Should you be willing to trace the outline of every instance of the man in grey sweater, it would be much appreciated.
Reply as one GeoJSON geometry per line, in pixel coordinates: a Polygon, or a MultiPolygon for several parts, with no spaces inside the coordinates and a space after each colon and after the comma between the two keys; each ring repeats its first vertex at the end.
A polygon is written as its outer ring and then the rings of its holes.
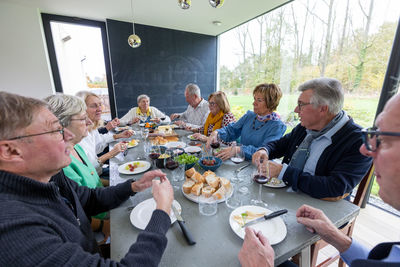
{"type": "Polygon", "coordinates": [[[136,181],[129,180],[114,187],[91,189],[78,185],[73,181],[65,177],[61,169],[70,163],[68,144],[73,137],[72,133],[60,125],[56,117],[50,112],[42,101],[0,91],[0,260],[0,266],[106,266],[110,265],[133,266],[157,266],[165,249],[167,242],[165,235],[170,225],[169,213],[173,199],[173,190],[164,173],[160,171],[153,171],[145,173],[142,178],[136,181]],[[132,245],[125,257],[118,263],[101,257],[90,227],[90,216],[115,208],[132,195],[153,185],[153,195],[157,205],[150,221],[145,230],[139,235],[136,243],[132,245]],[[154,180],[157,176],[161,180],[154,180]]]}

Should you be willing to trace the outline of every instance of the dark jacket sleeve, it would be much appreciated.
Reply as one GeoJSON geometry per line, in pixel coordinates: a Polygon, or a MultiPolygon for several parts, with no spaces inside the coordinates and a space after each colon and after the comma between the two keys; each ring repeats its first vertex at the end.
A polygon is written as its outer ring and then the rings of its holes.
{"type": "Polygon", "coordinates": [[[329,200],[338,200],[347,196],[358,184],[362,179],[371,165],[372,159],[361,154],[359,149],[363,142],[360,130],[351,122],[346,128],[336,134],[332,138],[332,144],[325,149],[318,161],[314,175],[292,167],[288,166],[284,175],[283,180],[286,184],[290,185],[294,191],[300,190],[316,198],[321,198],[329,200]]]}
{"type": "Polygon", "coordinates": [[[108,131],[106,127],[101,127],[97,129],[100,134],[104,134],[108,133],[108,131]]]}

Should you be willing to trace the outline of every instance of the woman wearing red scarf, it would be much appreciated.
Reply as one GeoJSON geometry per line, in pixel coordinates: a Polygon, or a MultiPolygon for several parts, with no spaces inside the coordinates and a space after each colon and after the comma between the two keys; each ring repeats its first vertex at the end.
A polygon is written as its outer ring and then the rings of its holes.
{"type": "Polygon", "coordinates": [[[212,93],[209,97],[208,101],[210,112],[204,125],[204,126],[199,129],[199,133],[195,133],[193,136],[197,139],[203,141],[207,141],[209,135],[214,131],[228,125],[236,120],[234,116],[230,111],[230,106],[227,98],[224,92],[220,91],[212,93]]]}

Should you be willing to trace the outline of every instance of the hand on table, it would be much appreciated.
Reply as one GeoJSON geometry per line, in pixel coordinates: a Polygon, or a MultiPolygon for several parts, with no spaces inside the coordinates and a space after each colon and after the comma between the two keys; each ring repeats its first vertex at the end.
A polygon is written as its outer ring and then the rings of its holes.
{"type": "Polygon", "coordinates": [[[140,122],[140,118],[138,117],[136,117],[131,120],[131,124],[134,124],[140,122]]]}
{"type": "Polygon", "coordinates": [[[338,229],[333,224],[326,216],[321,210],[312,207],[307,205],[303,205],[296,211],[297,222],[303,224],[310,232],[319,234],[322,239],[333,246],[341,253],[348,249],[351,244],[351,239],[338,229]]]}
{"type": "Polygon", "coordinates": [[[198,133],[194,133],[193,136],[194,138],[200,141],[205,142],[208,140],[208,137],[202,134],[198,133]]]}
{"type": "Polygon", "coordinates": [[[180,115],[176,113],[174,113],[170,115],[170,119],[173,120],[180,117],[180,115]]]}
{"type": "Polygon", "coordinates": [[[115,128],[120,125],[120,120],[118,118],[114,118],[114,119],[108,122],[105,127],[107,127],[105,128],[109,131],[115,128]]]}
{"type": "Polygon", "coordinates": [[[115,134],[114,139],[127,138],[128,138],[134,135],[134,131],[130,130],[126,130],[118,134],[115,134]]]}
{"type": "Polygon", "coordinates": [[[152,181],[156,178],[159,177],[162,181],[166,179],[166,174],[164,173],[160,170],[152,170],[154,171],[149,171],[144,173],[142,177],[138,180],[132,183],[132,190],[135,192],[140,192],[147,188],[148,188],[152,185],[152,181]]]}
{"type": "MultiPolygon", "coordinates": [[[[263,162],[267,161],[269,158],[267,152],[263,149],[262,149],[257,151],[253,154],[252,159],[252,163],[257,166],[258,166],[259,163],[262,158],[263,162]]],[[[274,177],[273,175],[272,177],[274,177]]]]}
{"type": "Polygon", "coordinates": [[[248,227],[245,230],[245,236],[243,244],[238,256],[240,262],[242,267],[270,267],[274,266],[274,250],[270,245],[268,240],[261,232],[257,232],[253,229],[248,227]]]}
{"type": "Polygon", "coordinates": [[[120,142],[115,145],[114,146],[111,150],[110,153],[109,151],[111,157],[115,157],[117,155],[121,152],[123,152],[127,149],[128,145],[126,142],[120,142]]]}
{"type": "Polygon", "coordinates": [[[170,214],[171,210],[171,206],[174,199],[174,196],[173,189],[169,181],[166,177],[164,178],[160,177],[160,180],[153,180],[152,183],[153,188],[152,189],[153,196],[156,202],[156,208],[164,211],[168,214],[170,214]]]}
{"type": "Polygon", "coordinates": [[[236,152],[235,149],[241,149],[238,147],[229,147],[222,149],[217,153],[214,155],[217,157],[223,159],[221,160],[225,160],[229,159],[234,156],[236,152]]]}

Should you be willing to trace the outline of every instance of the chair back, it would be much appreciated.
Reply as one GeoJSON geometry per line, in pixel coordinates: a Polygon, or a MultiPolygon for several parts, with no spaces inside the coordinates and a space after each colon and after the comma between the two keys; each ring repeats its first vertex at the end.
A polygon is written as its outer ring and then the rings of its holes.
{"type": "MultiPolygon", "coordinates": [[[[330,244],[321,239],[315,243],[311,247],[311,266],[323,267],[328,266],[334,262],[339,259],[338,267],[344,267],[345,263],[340,259],[340,255],[337,251],[332,255],[331,255],[322,262],[320,264],[316,265],[318,254],[319,251],[326,246],[330,244]]],[[[365,199],[368,188],[373,176],[374,172],[374,166],[372,163],[370,167],[358,186],[357,191],[354,198],[352,202],[356,205],[360,207],[365,199]]],[[[354,229],[356,218],[355,218],[347,224],[347,225],[340,229],[343,232],[348,236],[351,237],[354,229]]]]}

